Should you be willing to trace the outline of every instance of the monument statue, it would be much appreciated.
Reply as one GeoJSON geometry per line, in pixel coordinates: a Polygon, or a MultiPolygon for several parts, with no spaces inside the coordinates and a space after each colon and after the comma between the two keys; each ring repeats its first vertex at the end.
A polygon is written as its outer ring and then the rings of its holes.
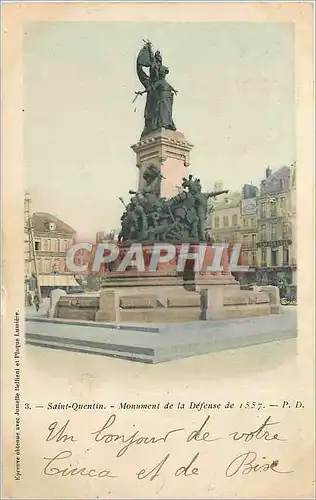
{"type": "Polygon", "coordinates": [[[146,94],[146,102],[144,114],[145,123],[142,136],[149,134],[154,131],[163,128],[171,130],[177,130],[172,117],[173,107],[173,98],[177,91],[167,82],[166,77],[169,73],[169,69],[163,65],[161,53],[157,51],[153,53],[151,42],[145,41],[144,45],[140,51],[137,58],[137,71],[138,77],[145,90],[136,92],[134,102],[138,96],[146,94]],[[146,73],[143,68],[149,68],[149,74],[146,73]]]}
{"type": "MultiPolygon", "coordinates": [[[[200,179],[195,178],[191,175],[182,179],[181,191],[177,195],[167,199],[161,196],[161,181],[166,178],[161,174],[161,166],[154,163],[147,165],[142,175],[144,182],[140,191],[128,191],[132,197],[126,206],[122,198],[120,199],[126,208],[121,218],[121,229],[118,240],[127,245],[131,242],[145,242],[149,244],[154,242],[191,243],[198,243],[202,241],[211,241],[212,237],[205,225],[209,212],[208,199],[229,191],[225,190],[206,193],[202,191],[200,179]]],[[[165,80],[169,70],[163,64],[161,53],[157,51],[153,53],[151,41],[143,41],[145,42],[137,57],[137,74],[145,90],[137,92],[134,101],[139,95],[147,94],[145,110],[145,125],[141,136],[143,136],[161,128],[176,130],[172,116],[173,96],[177,91],[165,80]],[[147,75],[144,68],[150,68],[147,75]]]]}
{"type": "Polygon", "coordinates": [[[125,242],[140,241],[150,243],[154,242],[197,243],[201,241],[210,241],[209,228],[204,228],[208,213],[208,198],[229,192],[226,190],[203,193],[199,179],[193,179],[192,175],[183,179],[182,185],[183,191],[170,199],[161,198],[159,194],[162,175],[154,165],[149,165],[143,175],[145,185],[141,192],[129,191],[133,195],[121,219],[121,231],[119,235],[119,242],[125,242]]]}

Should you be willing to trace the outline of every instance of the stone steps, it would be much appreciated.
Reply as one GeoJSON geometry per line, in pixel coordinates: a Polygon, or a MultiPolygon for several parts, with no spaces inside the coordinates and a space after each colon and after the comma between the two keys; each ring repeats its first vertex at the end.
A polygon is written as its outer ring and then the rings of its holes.
{"type": "Polygon", "coordinates": [[[297,337],[297,327],[295,311],[284,311],[280,314],[267,316],[218,321],[199,321],[186,323],[160,324],[143,325],[139,324],[105,324],[86,321],[75,321],[50,318],[26,317],[26,343],[32,345],[114,357],[132,361],[147,363],[156,363],[246,346],[297,337]]]}

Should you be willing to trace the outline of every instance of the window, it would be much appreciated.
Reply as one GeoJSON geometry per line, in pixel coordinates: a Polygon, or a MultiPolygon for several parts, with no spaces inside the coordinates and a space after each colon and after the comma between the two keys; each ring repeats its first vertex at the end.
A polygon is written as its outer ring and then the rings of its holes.
{"type": "Polygon", "coordinates": [[[261,214],[261,218],[265,218],[266,216],[266,203],[264,202],[262,203],[260,208],[261,208],[260,212],[261,214]]]}
{"type": "Polygon", "coordinates": [[[280,208],[283,209],[285,208],[285,198],[283,197],[282,196],[279,200],[280,208]]]}
{"type": "Polygon", "coordinates": [[[214,220],[215,228],[219,228],[220,222],[220,220],[218,216],[216,216],[214,220]]]}
{"type": "Polygon", "coordinates": [[[60,250],[58,251],[62,252],[66,252],[68,248],[68,240],[60,240],[60,250]]]}
{"type": "Polygon", "coordinates": [[[289,227],[287,223],[284,223],[283,226],[283,239],[287,239],[289,235],[289,227]]]}
{"type": "Polygon", "coordinates": [[[49,273],[51,269],[51,265],[50,260],[49,258],[45,258],[44,260],[43,258],[42,267],[42,272],[45,273],[49,273]]]}
{"type": "Polygon", "coordinates": [[[277,228],[276,224],[272,224],[271,238],[274,242],[277,238],[276,235],[276,228],[277,228]]]}
{"type": "Polygon", "coordinates": [[[257,255],[255,251],[253,251],[251,255],[251,261],[252,267],[256,267],[257,265],[257,255]]]}
{"type": "Polygon", "coordinates": [[[276,249],[272,249],[271,252],[271,265],[273,266],[277,266],[278,264],[278,258],[277,260],[278,254],[278,250],[276,249]]]}
{"type": "Polygon", "coordinates": [[[237,216],[237,214],[235,214],[234,216],[233,214],[232,221],[233,226],[234,226],[236,227],[238,223],[237,216]]]}
{"type": "Polygon", "coordinates": [[[276,203],[274,200],[273,203],[272,201],[270,206],[271,210],[271,217],[275,217],[277,216],[276,203]]]}
{"type": "Polygon", "coordinates": [[[252,245],[255,246],[256,244],[256,234],[252,234],[252,245]]]}
{"type": "Polygon", "coordinates": [[[48,239],[47,242],[47,250],[50,251],[51,251],[51,239],[48,239]]]}
{"type": "Polygon", "coordinates": [[[251,225],[252,227],[256,227],[257,223],[256,218],[251,218],[251,225]]]}
{"type": "Polygon", "coordinates": [[[48,241],[47,239],[43,239],[43,249],[44,251],[48,251],[48,241]]]}
{"type": "Polygon", "coordinates": [[[266,241],[266,236],[267,238],[266,231],[266,225],[262,225],[261,228],[261,241],[266,241]]]}
{"type": "Polygon", "coordinates": [[[261,251],[261,260],[262,266],[266,266],[267,264],[267,251],[264,247],[261,251]]]}
{"type": "Polygon", "coordinates": [[[35,251],[39,251],[40,249],[40,240],[36,240],[38,241],[35,241],[35,251]]]}
{"type": "Polygon", "coordinates": [[[224,216],[223,219],[223,225],[224,227],[228,227],[229,223],[228,216],[224,216]]]}
{"type": "Polygon", "coordinates": [[[288,266],[289,264],[289,251],[288,247],[283,247],[283,266],[288,266]]]}
{"type": "Polygon", "coordinates": [[[58,240],[56,239],[52,239],[51,242],[51,249],[53,252],[57,252],[58,250],[58,240]]]}
{"type": "Polygon", "coordinates": [[[244,234],[243,237],[243,243],[244,245],[248,245],[248,234],[244,234]]]}
{"type": "Polygon", "coordinates": [[[248,227],[248,219],[246,218],[245,217],[243,221],[244,227],[248,227]]]}

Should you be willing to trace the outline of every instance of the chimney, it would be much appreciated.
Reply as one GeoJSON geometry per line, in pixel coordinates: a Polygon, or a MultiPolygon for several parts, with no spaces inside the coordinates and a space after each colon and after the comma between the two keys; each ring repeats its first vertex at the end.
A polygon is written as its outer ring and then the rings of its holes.
{"type": "Polygon", "coordinates": [[[269,167],[267,167],[266,170],[266,179],[270,177],[272,173],[272,169],[269,167]]]}

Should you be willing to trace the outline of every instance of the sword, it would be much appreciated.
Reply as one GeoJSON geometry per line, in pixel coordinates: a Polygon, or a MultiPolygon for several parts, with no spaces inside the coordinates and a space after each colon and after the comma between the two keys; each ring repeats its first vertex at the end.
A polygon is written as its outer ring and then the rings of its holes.
{"type": "Polygon", "coordinates": [[[141,94],[142,96],[144,92],[139,91],[134,93],[136,94],[136,95],[133,100],[132,103],[134,103],[141,94]]]}
{"type": "Polygon", "coordinates": [[[158,176],[162,179],[165,179],[166,181],[166,177],[163,175],[161,173],[157,167],[156,165],[152,165],[148,167],[152,169],[150,170],[153,170],[157,175],[158,176]]]}

